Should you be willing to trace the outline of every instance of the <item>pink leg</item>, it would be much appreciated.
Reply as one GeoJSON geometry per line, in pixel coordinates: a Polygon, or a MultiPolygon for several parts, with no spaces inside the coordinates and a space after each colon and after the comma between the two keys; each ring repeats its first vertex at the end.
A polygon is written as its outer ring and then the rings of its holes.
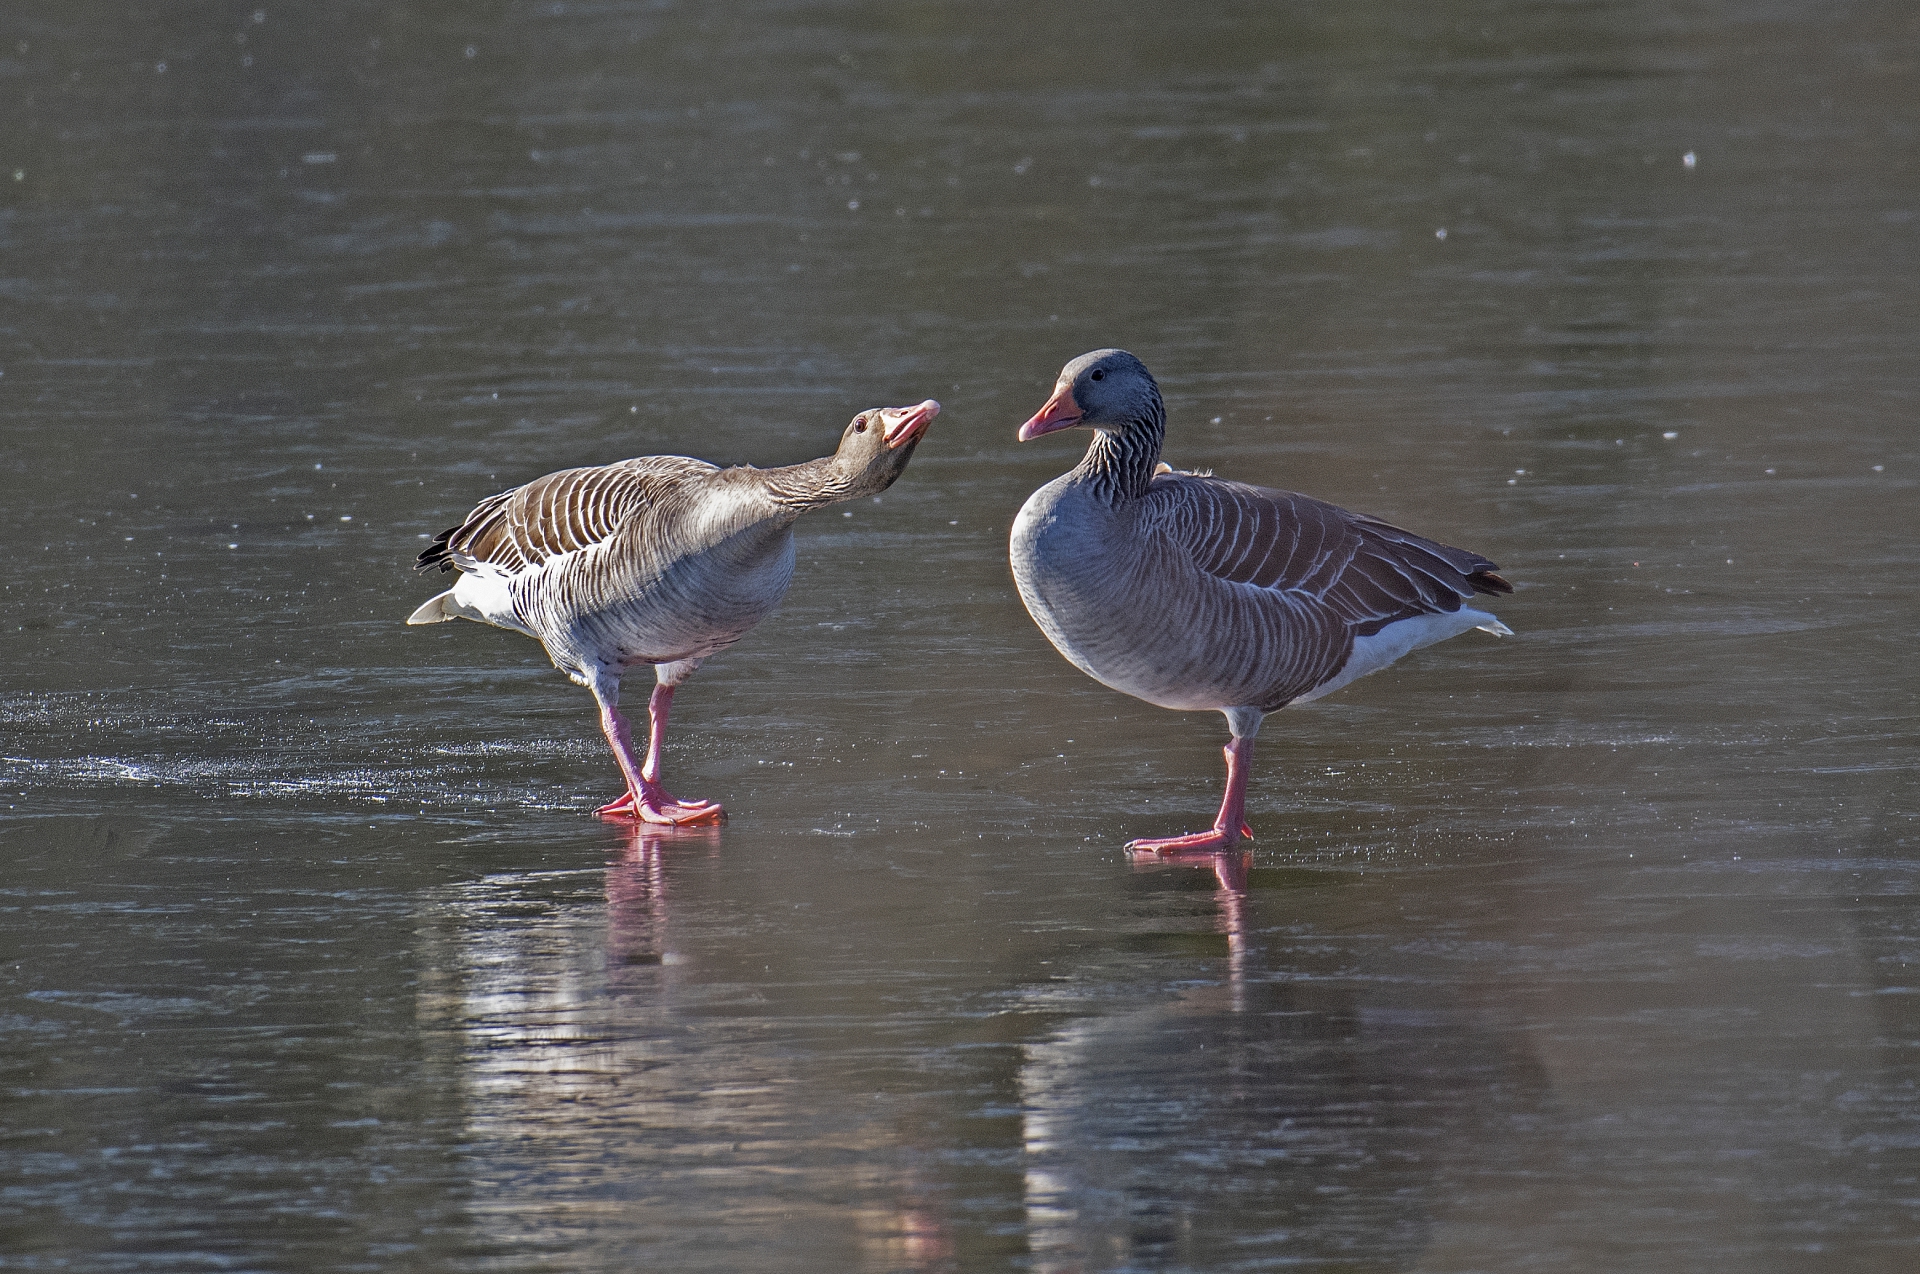
{"type": "Polygon", "coordinates": [[[1232,848],[1242,836],[1252,840],[1252,832],[1244,820],[1245,794],[1247,771],[1253,748],[1253,737],[1236,737],[1224,748],[1227,768],[1226,786],[1221,807],[1211,830],[1172,838],[1133,840],[1125,847],[1129,852],[1170,855],[1232,848]]]}
{"type": "Polygon", "coordinates": [[[673,694],[672,686],[656,685],[649,702],[650,730],[647,754],[643,763],[634,754],[628,721],[616,710],[617,681],[610,693],[597,684],[594,691],[600,704],[602,729],[630,787],[623,797],[597,810],[602,817],[629,817],[645,822],[680,826],[713,825],[726,821],[722,806],[709,801],[684,801],[669,794],[660,783],[662,747],[673,694]]]}

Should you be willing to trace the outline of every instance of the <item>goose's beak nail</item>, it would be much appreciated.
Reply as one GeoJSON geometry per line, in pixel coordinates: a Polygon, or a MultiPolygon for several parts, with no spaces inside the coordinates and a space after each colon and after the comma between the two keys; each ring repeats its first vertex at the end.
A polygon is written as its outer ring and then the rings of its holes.
{"type": "Polygon", "coordinates": [[[937,401],[929,399],[911,407],[886,409],[884,413],[886,423],[884,437],[885,445],[891,450],[916,440],[923,435],[933,418],[939,414],[941,407],[937,401]]]}
{"type": "Polygon", "coordinates": [[[1030,441],[1045,434],[1072,427],[1080,423],[1083,413],[1074,398],[1069,384],[1059,385],[1041,410],[1021,426],[1016,437],[1021,442],[1030,441]]]}

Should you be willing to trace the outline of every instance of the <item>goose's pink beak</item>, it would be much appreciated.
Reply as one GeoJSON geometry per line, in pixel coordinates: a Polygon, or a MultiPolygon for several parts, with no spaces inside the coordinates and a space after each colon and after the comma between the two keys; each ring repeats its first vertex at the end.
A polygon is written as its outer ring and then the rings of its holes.
{"type": "Polygon", "coordinates": [[[1070,382],[1059,384],[1041,410],[1021,426],[1016,437],[1021,442],[1030,441],[1045,434],[1073,427],[1081,422],[1083,413],[1073,395],[1070,382]]]}
{"type": "Polygon", "coordinates": [[[924,434],[931,421],[942,409],[936,400],[928,399],[914,406],[883,409],[885,445],[892,450],[916,440],[924,434]]]}

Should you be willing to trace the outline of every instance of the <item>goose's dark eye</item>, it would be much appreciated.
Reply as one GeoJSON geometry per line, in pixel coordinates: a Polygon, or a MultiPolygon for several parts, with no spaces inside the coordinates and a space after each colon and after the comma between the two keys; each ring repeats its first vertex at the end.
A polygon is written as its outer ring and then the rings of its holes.
{"type": "Polygon", "coordinates": [[[1091,374],[1090,380],[1099,381],[1104,378],[1104,371],[1096,369],[1091,374]]]}
{"type": "Polygon", "coordinates": [[[866,417],[861,417],[856,420],[854,429],[856,433],[862,433],[866,432],[868,423],[866,417]]]}

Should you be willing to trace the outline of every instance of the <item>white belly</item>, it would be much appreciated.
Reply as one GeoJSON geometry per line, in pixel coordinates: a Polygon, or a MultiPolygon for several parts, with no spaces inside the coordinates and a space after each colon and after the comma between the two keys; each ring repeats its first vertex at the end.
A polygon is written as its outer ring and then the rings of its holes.
{"type": "Polygon", "coordinates": [[[651,572],[612,570],[590,550],[556,556],[535,568],[511,576],[484,569],[463,573],[454,588],[454,600],[476,618],[533,636],[544,644],[556,667],[582,683],[591,670],[703,659],[732,645],[772,612],[787,591],[795,565],[792,535],[783,528],[780,534],[736,537],[703,551],[682,556],[651,572]]]}
{"type": "Polygon", "coordinates": [[[1386,667],[1410,652],[1477,628],[1499,635],[1511,635],[1511,631],[1492,614],[1463,606],[1460,610],[1450,613],[1423,615],[1389,624],[1374,635],[1354,637],[1352,655],[1334,677],[1295,699],[1295,703],[1309,702],[1336,691],[1360,677],[1386,667]]]}

